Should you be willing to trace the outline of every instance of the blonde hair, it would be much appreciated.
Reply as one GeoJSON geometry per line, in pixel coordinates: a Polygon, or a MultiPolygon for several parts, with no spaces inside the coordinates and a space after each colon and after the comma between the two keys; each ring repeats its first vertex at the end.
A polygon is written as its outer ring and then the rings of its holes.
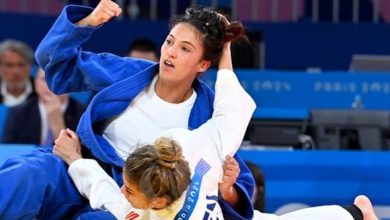
{"type": "Polygon", "coordinates": [[[167,206],[179,198],[189,185],[191,180],[191,174],[188,162],[183,158],[181,146],[175,141],[169,138],[164,137],[156,140],[153,145],[146,145],[137,149],[127,158],[124,171],[125,178],[130,182],[139,186],[139,190],[145,195],[148,200],[159,197],[163,197],[167,199],[167,206]]]}

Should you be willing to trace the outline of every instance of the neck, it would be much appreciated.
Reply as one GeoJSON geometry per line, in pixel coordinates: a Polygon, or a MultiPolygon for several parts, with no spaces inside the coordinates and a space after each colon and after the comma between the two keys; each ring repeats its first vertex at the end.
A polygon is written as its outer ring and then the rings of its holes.
{"type": "Polygon", "coordinates": [[[24,93],[26,88],[25,87],[23,88],[13,87],[15,88],[9,87],[7,87],[7,92],[11,94],[12,96],[17,97],[18,97],[24,93]]]}
{"type": "Polygon", "coordinates": [[[65,95],[60,95],[59,97],[61,104],[63,104],[67,102],[69,98],[68,95],[63,94],[65,95]]]}
{"type": "Polygon", "coordinates": [[[192,86],[192,81],[188,83],[170,84],[165,83],[159,78],[158,77],[155,87],[155,91],[158,96],[162,99],[167,102],[174,103],[181,103],[188,99],[192,94],[193,93],[192,86]]]}

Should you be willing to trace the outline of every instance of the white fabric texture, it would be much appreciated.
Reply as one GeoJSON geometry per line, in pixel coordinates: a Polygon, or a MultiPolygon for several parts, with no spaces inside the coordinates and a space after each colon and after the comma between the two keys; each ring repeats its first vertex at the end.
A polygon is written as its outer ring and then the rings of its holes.
{"type": "Polygon", "coordinates": [[[122,113],[108,125],[103,134],[103,136],[115,149],[119,156],[125,160],[130,153],[135,149],[133,146],[151,143],[157,138],[160,133],[171,128],[188,128],[188,121],[191,110],[197,96],[194,90],[192,94],[186,101],[177,104],[173,103],[169,103],[163,100],[156,94],[154,89],[157,79],[157,75],[153,80],[150,86],[134,98],[127,109],[122,113]]]}

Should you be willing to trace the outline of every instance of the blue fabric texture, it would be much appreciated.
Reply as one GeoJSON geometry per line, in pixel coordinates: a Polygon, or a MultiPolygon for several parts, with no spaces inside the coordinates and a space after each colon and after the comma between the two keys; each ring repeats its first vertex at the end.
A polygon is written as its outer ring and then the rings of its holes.
{"type": "MultiPolygon", "coordinates": [[[[97,93],[92,100],[81,118],[77,129],[77,133],[84,144],[96,158],[112,166],[113,175],[118,184],[122,184],[120,169],[124,162],[115,152],[111,145],[103,138],[102,134],[93,130],[93,124],[114,117],[124,111],[134,97],[150,84],[152,79],[158,71],[158,64],[151,62],[119,57],[112,54],[104,53],[98,54],[82,51],[80,45],[89,39],[96,28],[88,27],[80,27],[73,24],[90,13],[92,9],[87,7],[70,5],[65,8],[37,49],[35,56],[39,65],[45,69],[47,82],[52,91],[58,94],[83,91],[92,91],[97,93]]],[[[78,193],[68,175],[66,165],[49,150],[45,152],[36,151],[31,154],[11,159],[0,168],[0,179],[5,180],[10,179],[8,183],[0,184],[0,219],[6,219],[30,218],[35,215],[40,219],[98,219],[99,213],[88,214],[91,210],[86,200],[78,193]]],[[[197,128],[211,117],[213,110],[214,92],[203,82],[196,80],[193,86],[198,95],[190,115],[189,124],[190,129],[197,128]]],[[[237,182],[237,189],[242,190],[244,195],[242,199],[250,203],[253,192],[254,182],[249,170],[245,167],[241,167],[241,172],[237,182]]],[[[252,216],[252,206],[247,206],[243,213],[238,213],[228,205],[224,205],[223,210],[225,215],[235,219],[242,219],[242,216],[252,216]]],[[[109,213],[105,213],[99,218],[106,219],[112,217],[109,213]]],[[[240,165],[244,163],[239,160],[240,165]]]]}

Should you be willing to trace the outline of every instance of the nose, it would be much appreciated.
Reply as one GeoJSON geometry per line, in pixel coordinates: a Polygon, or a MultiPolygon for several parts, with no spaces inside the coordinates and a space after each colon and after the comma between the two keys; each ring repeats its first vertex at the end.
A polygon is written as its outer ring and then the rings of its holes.
{"type": "Polygon", "coordinates": [[[168,48],[168,54],[170,58],[176,58],[177,56],[177,47],[176,46],[172,46],[168,48]]]}
{"type": "Polygon", "coordinates": [[[124,195],[125,193],[125,189],[123,184],[120,188],[120,190],[124,195]]]}

